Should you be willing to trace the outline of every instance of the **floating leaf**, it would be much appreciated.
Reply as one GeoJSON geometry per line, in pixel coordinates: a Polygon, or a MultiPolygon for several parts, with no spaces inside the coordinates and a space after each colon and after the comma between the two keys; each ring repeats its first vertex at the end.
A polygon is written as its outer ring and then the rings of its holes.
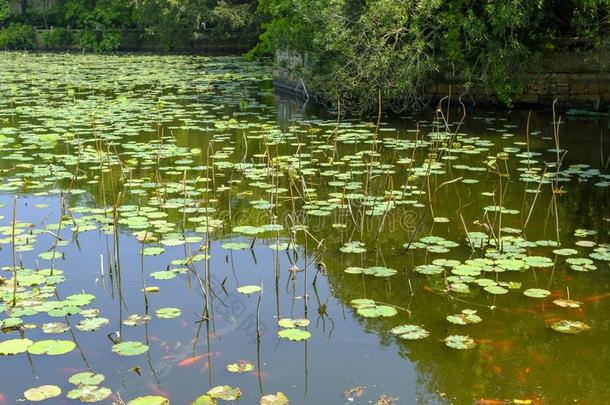
{"type": "Polygon", "coordinates": [[[59,396],[61,394],[61,390],[58,386],[52,385],[44,385],[37,387],[28,389],[24,392],[24,396],[27,400],[36,402],[59,396]]]}
{"type": "Polygon", "coordinates": [[[393,334],[398,336],[399,338],[407,340],[417,340],[425,338],[429,336],[429,332],[417,325],[411,325],[407,324],[392,328],[390,331],[393,334]]]}
{"type": "Polygon", "coordinates": [[[217,401],[213,398],[208,395],[201,395],[192,402],[191,405],[217,405],[217,401]]]}
{"type": "Polygon", "coordinates": [[[72,375],[67,381],[77,386],[82,385],[98,385],[103,382],[105,378],[103,374],[98,374],[91,372],[83,372],[72,375]]]}
{"type": "Polygon", "coordinates": [[[161,308],[156,310],[156,314],[158,318],[163,319],[169,319],[179,317],[181,314],[181,310],[177,308],[173,308],[170,307],[166,308],[161,308]]]}
{"type": "Polygon", "coordinates": [[[309,325],[311,322],[307,319],[299,319],[283,318],[278,320],[278,324],[280,327],[287,328],[305,327],[309,325]]]}
{"type": "Polygon", "coordinates": [[[67,393],[67,398],[79,400],[82,402],[90,403],[102,401],[112,394],[112,391],[108,388],[91,385],[83,385],[76,388],[67,393]]]}
{"type": "Polygon", "coordinates": [[[28,347],[28,352],[32,354],[62,355],[71,351],[76,347],[75,343],[71,341],[65,340],[42,340],[34,343],[28,347]]]}
{"type": "Polygon", "coordinates": [[[238,399],[241,395],[241,390],[237,387],[233,388],[227,385],[222,386],[218,386],[214,387],[207,392],[209,396],[216,399],[220,399],[228,401],[234,401],[238,399]]]}
{"type": "Polygon", "coordinates": [[[449,347],[461,350],[475,348],[476,344],[473,339],[468,336],[460,335],[449,335],[445,340],[445,344],[449,347]]]}
{"type": "Polygon", "coordinates": [[[551,292],[547,290],[543,289],[535,288],[531,288],[524,291],[523,294],[529,297],[536,298],[545,298],[551,294],[551,292]]]}
{"type": "Polygon", "coordinates": [[[562,320],[551,324],[551,328],[558,332],[566,334],[577,334],[591,329],[590,325],[580,321],[562,320]]]}
{"type": "Polygon", "coordinates": [[[239,362],[228,364],[226,367],[229,372],[238,373],[248,372],[253,370],[254,368],[253,364],[247,361],[237,361],[239,362]]]}
{"type": "Polygon", "coordinates": [[[251,294],[261,291],[263,289],[259,286],[253,285],[248,285],[246,286],[242,286],[238,288],[237,289],[238,292],[248,295],[251,294]]]}
{"type": "Polygon", "coordinates": [[[0,342],[0,355],[13,355],[21,353],[26,352],[33,343],[30,339],[25,338],[23,339],[13,339],[0,342]]]}
{"type": "Polygon", "coordinates": [[[301,341],[306,340],[311,337],[310,332],[295,328],[291,328],[287,329],[279,330],[278,335],[279,337],[294,341],[301,341]]]}
{"type": "Polygon", "coordinates": [[[129,401],[127,405],[169,405],[170,403],[169,399],[161,396],[155,395],[146,395],[148,396],[143,396],[135,398],[129,401]]]}
{"type": "Polygon", "coordinates": [[[144,353],[148,350],[148,346],[140,342],[134,341],[125,341],[112,346],[112,351],[122,356],[132,356],[139,355],[144,353]]]}
{"type": "Polygon", "coordinates": [[[446,320],[454,324],[461,325],[465,325],[473,323],[478,323],[483,320],[476,314],[477,310],[464,309],[461,314],[451,315],[446,317],[446,320]]]}
{"type": "Polygon", "coordinates": [[[94,331],[104,326],[109,324],[109,320],[106,318],[98,317],[96,318],[86,318],[80,321],[76,326],[76,328],[82,331],[94,331]]]}
{"type": "Polygon", "coordinates": [[[271,394],[261,397],[260,401],[260,405],[286,405],[290,404],[288,399],[283,393],[278,391],[276,394],[271,394]]]}

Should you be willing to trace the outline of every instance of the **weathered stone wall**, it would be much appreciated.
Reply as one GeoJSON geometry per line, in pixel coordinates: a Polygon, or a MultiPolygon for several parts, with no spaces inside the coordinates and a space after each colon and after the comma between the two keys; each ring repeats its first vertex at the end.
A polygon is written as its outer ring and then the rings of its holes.
{"type": "MultiPolygon", "coordinates": [[[[533,59],[528,70],[522,79],[524,84],[522,93],[512,99],[513,104],[526,107],[533,106],[547,107],[552,105],[556,98],[556,106],[562,108],[577,108],[607,111],[610,107],[610,53],[557,52],[533,59]]],[[[467,85],[465,80],[447,73],[441,73],[434,78],[427,87],[426,95],[432,104],[436,104],[439,100],[451,94],[453,102],[459,100],[468,105],[495,105],[502,104],[491,89],[478,85],[467,85]]],[[[274,72],[275,84],[281,89],[305,96],[305,84],[301,79],[300,70],[306,63],[306,58],[286,52],[277,52],[276,57],[276,68],[274,72]]]]}

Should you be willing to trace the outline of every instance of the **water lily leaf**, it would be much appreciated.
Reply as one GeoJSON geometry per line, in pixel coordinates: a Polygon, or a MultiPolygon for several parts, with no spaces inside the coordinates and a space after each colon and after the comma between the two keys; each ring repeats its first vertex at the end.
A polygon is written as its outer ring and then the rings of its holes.
{"type": "Polygon", "coordinates": [[[311,322],[307,319],[299,319],[283,318],[278,320],[278,324],[280,327],[287,328],[305,327],[309,325],[311,322]]]}
{"type": "Polygon", "coordinates": [[[248,285],[246,286],[242,286],[238,288],[237,289],[238,292],[248,295],[251,294],[261,291],[263,289],[259,286],[253,285],[248,285]]]}
{"type": "Polygon", "coordinates": [[[191,405],[217,405],[217,401],[213,398],[208,395],[201,395],[192,402],[191,405]]]}
{"type": "Polygon", "coordinates": [[[31,388],[24,392],[24,396],[27,400],[36,402],[59,396],[61,394],[61,390],[58,386],[52,385],[42,385],[42,386],[31,388]]]}
{"type": "Polygon", "coordinates": [[[261,397],[260,401],[260,405],[286,405],[290,404],[288,399],[283,393],[278,391],[276,394],[271,394],[261,397]]]}
{"type": "Polygon", "coordinates": [[[164,248],[158,247],[149,247],[145,248],[141,251],[142,255],[147,256],[154,256],[162,254],[165,250],[164,248]]]}
{"type": "Polygon", "coordinates": [[[278,335],[279,337],[294,341],[301,341],[309,339],[311,336],[310,332],[295,328],[291,328],[287,329],[279,330],[278,335]]]}
{"type": "Polygon", "coordinates": [[[143,396],[135,398],[129,401],[127,405],[169,405],[170,403],[169,399],[161,396],[155,395],[146,395],[148,396],[143,396]]]}
{"type": "Polygon", "coordinates": [[[461,314],[451,315],[446,317],[446,320],[454,324],[461,325],[465,325],[473,323],[478,323],[482,321],[481,317],[476,314],[477,310],[464,309],[461,314]]]}
{"type": "Polygon", "coordinates": [[[158,318],[163,319],[169,319],[179,317],[181,314],[181,310],[177,308],[173,308],[170,307],[166,308],[161,308],[156,310],[156,314],[158,318]]]}
{"type": "Polygon", "coordinates": [[[112,394],[112,392],[110,389],[93,385],[82,385],[72,390],[67,393],[67,397],[71,399],[75,399],[83,402],[90,403],[102,401],[112,394]]]}
{"type": "Polygon", "coordinates": [[[485,291],[492,294],[499,295],[508,293],[508,290],[500,286],[495,285],[485,286],[484,289],[485,291]]]}
{"type": "Polygon", "coordinates": [[[417,325],[411,325],[407,324],[392,328],[390,332],[395,335],[402,339],[409,340],[417,340],[425,338],[429,336],[429,332],[417,325]]]}
{"type": "Polygon", "coordinates": [[[216,399],[220,399],[228,401],[234,401],[238,399],[241,395],[241,390],[237,387],[233,388],[233,387],[226,385],[222,386],[218,386],[214,387],[207,392],[209,396],[216,399]]]}
{"type": "Polygon", "coordinates": [[[70,328],[68,324],[63,322],[54,322],[50,323],[46,323],[42,325],[42,329],[44,333],[51,334],[57,334],[65,332],[69,330],[70,328]]]}
{"type": "Polygon", "coordinates": [[[13,339],[0,342],[0,355],[13,355],[21,353],[26,352],[33,343],[30,339],[24,338],[22,339],[13,339]]]}
{"type": "Polygon", "coordinates": [[[78,323],[75,327],[82,331],[94,331],[99,329],[104,326],[109,324],[109,319],[101,317],[97,317],[95,318],[85,318],[78,323]]]}
{"type": "Polygon", "coordinates": [[[449,335],[445,340],[445,344],[449,347],[461,350],[475,348],[476,344],[473,339],[468,336],[460,335],[449,335]]]}
{"type": "Polygon", "coordinates": [[[91,372],[82,372],[72,375],[68,380],[69,382],[77,386],[84,385],[98,385],[105,380],[105,376],[102,374],[98,374],[91,372]]]}
{"type": "Polygon", "coordinates": [[[136,326],[144,324],[152,318],[148,315],[130,314],[126,319],[122,321],[123,324],[129,326],[136,326]]]}
{"type": "Polygon", "coordinates": [[[148,346],[143,343],[136,341],[125,341],[120,343],[119,343],[112,346],[112,351],[122,356],[133,356],[142,354],[148,351],[148,346]]]}
{"type": "Polygon", "coordinates": [[[551,324],[551,328],[558,332],[566,334],[577,334],[591,329],[590,325],[580,321],[562,320],[551,324]]]}
{"type": "Polygon", "coordinates": [[[237,361],[239,362],[228,364],[226,367],[229,372],[238,373],[248,372],[253,370],[254,368],[253,364],[247,361],[237,361]]]}
{"type": "Polygon", "coordinates": [[[545,298],[551,294],[551,292],[547,290],[543,289],[535,288],[531,288],[524,291],[523,294],[529,297],[536,298],[545,298]]]}
{"type": "Polygon", "coordinates": [[[582,302],[568,299],[557,299],[552,302],[556,305],[565,308],[578,308],[582,306],[582,302]]]}
{"type": "Polygon", "coordinates": [[[76,347],[75,343],[71,341],[65,340],[42,340],[36,342],[28,347],[28,352],[32,354],[62,355],[71,351],[76,347]]]}
{"type": "Polygon", "coordinates": [[[151,277],[157,280],[168,280],[172,279],[176,277],[176,273],[167,270],[165,271],[160,271],[154,272],[150,274],[151,277]]]}

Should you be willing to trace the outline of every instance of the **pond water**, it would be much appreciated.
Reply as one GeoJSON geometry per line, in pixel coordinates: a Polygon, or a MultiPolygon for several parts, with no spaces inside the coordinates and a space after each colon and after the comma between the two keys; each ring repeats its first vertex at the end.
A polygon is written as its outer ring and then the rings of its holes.
{"type": "MultiPolygon", "coordinates": [[[[370,120],[338,119],[292,98],[274,94],[270,68],[231,57],[98,56],[4,53],[0,59],[0,237],[1,403],[13,404],[25,397],[57,404],[82,402],[119,403],[156,403],[189,404],[212,389],[211,396],[256,405],[262,396],[283,392],[291,404],[536,403],[604,403],[610,392],[605,376],[610,359],[609,219],[607,118],[580,119],[544,111],[536,112],[453,108],[370,120]]],[[[215,403],[213,398],[201,397],[198,403],[215,403]]],[[[269,404],[286,403],[268,396],[269,404]]]]}

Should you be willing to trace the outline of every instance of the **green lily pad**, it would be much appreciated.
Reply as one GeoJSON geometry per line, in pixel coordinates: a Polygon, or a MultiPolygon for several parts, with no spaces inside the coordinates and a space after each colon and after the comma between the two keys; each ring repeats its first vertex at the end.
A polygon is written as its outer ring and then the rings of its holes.
{"type": "Polygon", "coordinates": [[[299,319],[283,318],[278,320],[278,324],[280,327],[287,328],[305,327],[309,325],[311,322],[307,319],[299,319]]]}
{"type": "Polygon", "coordinates": [[[238,288],[237,287],[237,291],[243,294],[249,295],[257,292],[259,292],[263,289],[259,286],[253,285],[249,285],[245,286],[242,286],[238,288]]]}
{"type": "Polygon", "coordinates": [[[481,317],[476,314],[477,310],[464,309],[461,314],[451,315],[446,317],[446,320],[454,324],[461,325],[465,325],[473,323],[478,323],[482,321],[481,317]]]}
{"type": "Polygon", "coordinates": [[[551,292],[547,290],[543,289],[535,288],[531,288],[524,291],[523,294],[529,297],[534,298],[545,298],[551,294],[551,292]]]}
{"type": "Polygon", "coordinates": [[[105,380],[105,376],[102,374],[98,374],[91,372],[83,372],[72,375],[67,381],[77,386],[84,385],[98,385],[105,380]]]}
{"type": "Polygon", "coordinates": [[[42,386],[31,388],[24,392],[24,396],[27,400],[35,402],[41,401],[59,396],[61,394],[61,390],[58,386],[52,385],[42,385],[42,386]]]}
{"type": "Polygon", "coordinates": [[[591,329],[590,325],[580,321],[562,320],[551,324],[551,328],[556,331],[561,333],[568,334],[577,334],[591,329]]]}
{"type": "Polygon", "coordinates": [[[97,317],[95,318],[85,318],[80,321],[75,327],[82,331],[94,331],[99,329],[104,326],[109,324],[109,320],[107,318],[97,317]]]}
{"type": "Polygon", "coordinates": [[[135,398],[129,401],[127,405],[169,405],[170,403],[169,399],[161,396],[155,395],[146,395],[148,396],[143,396],[135,398]]]}
{"type": "Polygon", "coordinates": [[[460,350],[475,348],[476,344],[473,339],[468,336],[460,335],[449,335],[445,340],[445,344],[449,347],[460,350]]]}
{"type": "Polygon", "coordinates": [[[260,405],[288,405],[289,401],[287,397],[283,393],[278,391],[276,394],[271,394],[261,397],[260,401],[260,405]]]}
{"type": "Polygon", "coordinates": [[[70,328],[68,324],[63,322],[54,322],[50,323],[46,323],[42,325],[42,329],[44,333],[51,334],[57,334],[65,332],[69,330],[70,328]]]}
{"type": "Polygon", "coordinates": [[[163,319],[169,319],[179,317],[181,314],[181,310],[178,308],[173,308],[170,307],[166,308],[161,308],[156,310],[156,314],[158,318],[163,319]]]}
{"type": "Polygon", "coordinates": [[[403,325],[392,328],[390,332],[395,335],[402,339],[409,340],[417,340],[425,338],[429,336],[429,332],[417,325],[412,325],[406,324],[408,325],[403,325]]]}
{"type": "Polygon", "coordinates": [[[73,350],[76,346],[74,342],[66,340],[42,340],[36,342],[28,347],[28,352],[32,354],[36,354],[59,355],[65,354],[73,350]]]}
{"type": "Polygon", "coordinates": [[[190,405],[217,405],[217,401],[213,398],[208,395],[201,395],[193,401],[190,405]]]}
{"type": "Polygon", "coordinates": [[[239,362],[228,364],[226,367],[229,372],[238,373],[248,372],[253,370],[254,368],[253,364],[247,361],[237,361],[239,362]]]}
{"type": "Polygon", "coordinates": [[[112,346],[112,351],[122,356],[133,356],[142,354],[148,351],[148,346],[143,343],[135,341],[125,341],[112,346]]]}
{"type": "Polygon", "coordinates": [[[291,328],[287,329],[279,330],[278,335],[279,337],[294,341],[301,341],[309,339],[311,336],[310,332],[295,328],[291,328]]]}
{"type": "Polygon", "coordinates": [[[227,401],[234,401],[238,399],[241,395],[241,390],[237,387],[233,388],[233,387],[226,385],[222,386],[216,386],[211,389],[206,393],[211,397],[217,399],[221,399],[227,401]]]}
{"type": "Polygon", "coordinates": [[[102,401],[112,394],[111,390],[107,388],[94,385],[82,385],[72,390],[67,393],[67,397],[71,399],[75,399],[83,402],[90,403],[102,401]]]}
{"type": "Polygon", "coordinates": [[[33,343],[30,339],[24,338],[22,339],[13,339],[0,342],[0,355],[13,355],[21,353],[26,352],[33,343]]]}

